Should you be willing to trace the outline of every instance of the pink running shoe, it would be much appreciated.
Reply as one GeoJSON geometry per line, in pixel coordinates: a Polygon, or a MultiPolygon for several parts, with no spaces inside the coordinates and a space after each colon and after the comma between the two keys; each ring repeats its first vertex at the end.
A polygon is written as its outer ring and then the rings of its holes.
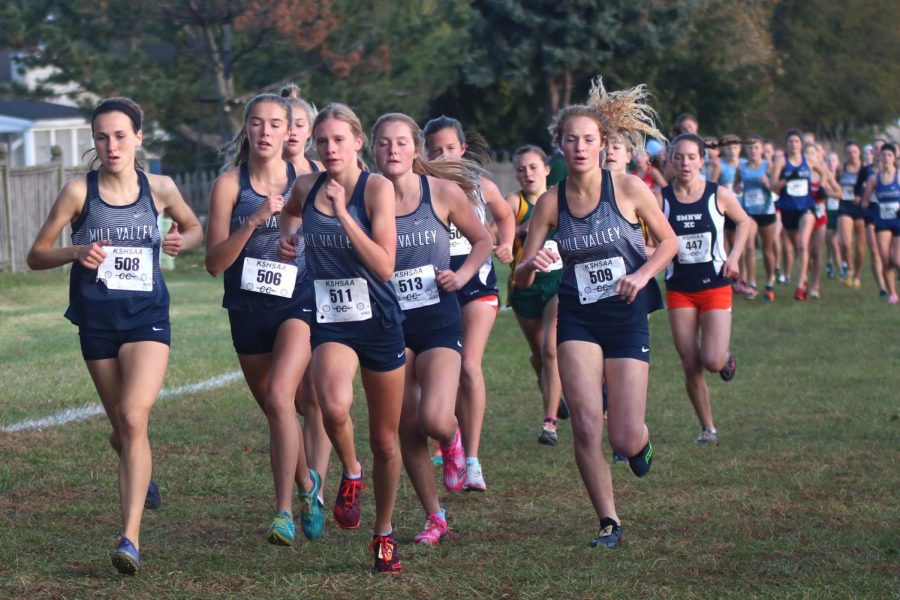
{"type": "Polygon", "coordinates": [[[420,533],[415,536],[413,540],[415,544],[430,545],[436,545],[448,534],[449,528],[446,520],[436,513],[427,516],[425,527],[420,533]]]}
{"type": "Polygon", "coordinates": [[[891,294],[887,300],[888,304],[894,305],[897,304],[900,299],[897,294],[893,294],[892,296],[891,294]]]}
{"type": "Polygon", "coordinates": [[[449,445],[440,444],[443,458],[443,479],[446,488],[451,491],[461,490],[466,480],[466,459],[461,440],[460,430],[457,428],[453,439],[449,445]]]}

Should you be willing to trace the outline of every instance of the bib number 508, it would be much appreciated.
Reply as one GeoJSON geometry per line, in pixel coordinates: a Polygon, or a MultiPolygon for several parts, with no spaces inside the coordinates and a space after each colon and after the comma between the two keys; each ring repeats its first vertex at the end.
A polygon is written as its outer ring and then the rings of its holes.
{"type": "Polygon", "coordinates": [[[118,256],[114,258],[114,268],[118,271],[137,271],[140,267],[140,259],[137,257],[124,257],[118,256]]]}

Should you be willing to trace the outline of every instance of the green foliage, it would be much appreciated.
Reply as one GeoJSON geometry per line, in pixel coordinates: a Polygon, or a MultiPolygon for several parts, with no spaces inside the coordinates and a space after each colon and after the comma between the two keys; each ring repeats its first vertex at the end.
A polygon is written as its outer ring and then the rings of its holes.
{"type": "Polygon", "coordinates": [[[780,57],[776,83],[777,95],[773,102],[777,121],[781,128],[802,127],[835,138],[843,137],[849,130],[882,125],[897,119],[900,111],[900,38],[897,34],[897,24],[900,20],[900,3],[874,0],[855,0],[848,2],[825,0],[781,0],[772,18],[771,33],[780,57]]]}

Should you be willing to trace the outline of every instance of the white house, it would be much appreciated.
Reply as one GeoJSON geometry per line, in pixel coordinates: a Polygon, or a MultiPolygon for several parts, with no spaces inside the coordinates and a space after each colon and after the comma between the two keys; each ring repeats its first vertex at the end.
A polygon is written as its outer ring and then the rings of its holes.
{"type": "Polygon", "coordinates": [[[5,143],[9,150],[9,158],[11,166],[20,167],[48,163],[51,159],[51,146],[59,146],[62,150],[62,161],[65,166],[76,166],[81,164],[81,156],[87,150],[93,147],[89,120],[80,109],[69,106],[15,97],[5,99],[0,96],[0,143],[5,143]]]}

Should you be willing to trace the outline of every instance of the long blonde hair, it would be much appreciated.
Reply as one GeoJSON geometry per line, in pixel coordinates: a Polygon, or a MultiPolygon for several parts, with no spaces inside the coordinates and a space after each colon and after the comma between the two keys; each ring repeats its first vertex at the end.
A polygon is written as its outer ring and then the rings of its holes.
{"type": "Polygon", "coordinates": [[[625,90],[608,92],[603,84],[601,76],[597,76],[592,82],[591,89],[586,103],[568,106],[559,111],[550,129],[554,145],[559,146],[565,122],[572,117],[581,116],[592,118],[598,125],[602,137],[607,140],[614,135],[621,136],[633,153],[643,151],[645,137],[655,138],[665,144],[666,138],[657,128],[658,114],[647,102],[651,94],[643,83],[625,90]]]}
{"type": "MultiPolygon", "coordinates": [[[[358,117],[350,107],[341,103],[330,103],[323,108],[316,116],[312,128],[314,134],[316,128],[328,119],[335,119],[346,123],[350,126],[351,132],[355,137],[363,141],[363,148],[367,144],[367,139],[360,121],[358,117]]],[[[357,156],[357,163],[361,170],[369,170],[358,151],[357,156]]]]}
{"type": "Polygon", "coordinates": [[[246,131],[246,127],[251,110],[257,105],[264,102],[268,102],[276,104],[284,108],[286,113],[287,125],[289,126],[292,121],[292,110],[291,105],[286,98],[276,94],[268,93],[263,93],[255,96],[246,104],[244,109],[242,126],[233,139],[220,150],[220,154],[227,155],[234,153],[234,158],[232,164],[236,167],[249,159],[249,152],[250,146],[246,131]]]}
{"type": "Polygon", "coordinates": [[[454,182],[461,187],[470,201],[477,204],[479,195],[480,178],[484,171],[474,162],[466,159],[460,160],[441,159],[430,161],[424,158],[424,135],[416,122],[410,117],[402,113],[387,113],[378,118],[373,127],[370,146],[370,152],[374,155],[374,148],[380,129],[389,123],[396,122],[402,123],[409,128],[414,144],[416,155],[413,161],[412,170],[415,174],[429,176],[454,182]]]}

